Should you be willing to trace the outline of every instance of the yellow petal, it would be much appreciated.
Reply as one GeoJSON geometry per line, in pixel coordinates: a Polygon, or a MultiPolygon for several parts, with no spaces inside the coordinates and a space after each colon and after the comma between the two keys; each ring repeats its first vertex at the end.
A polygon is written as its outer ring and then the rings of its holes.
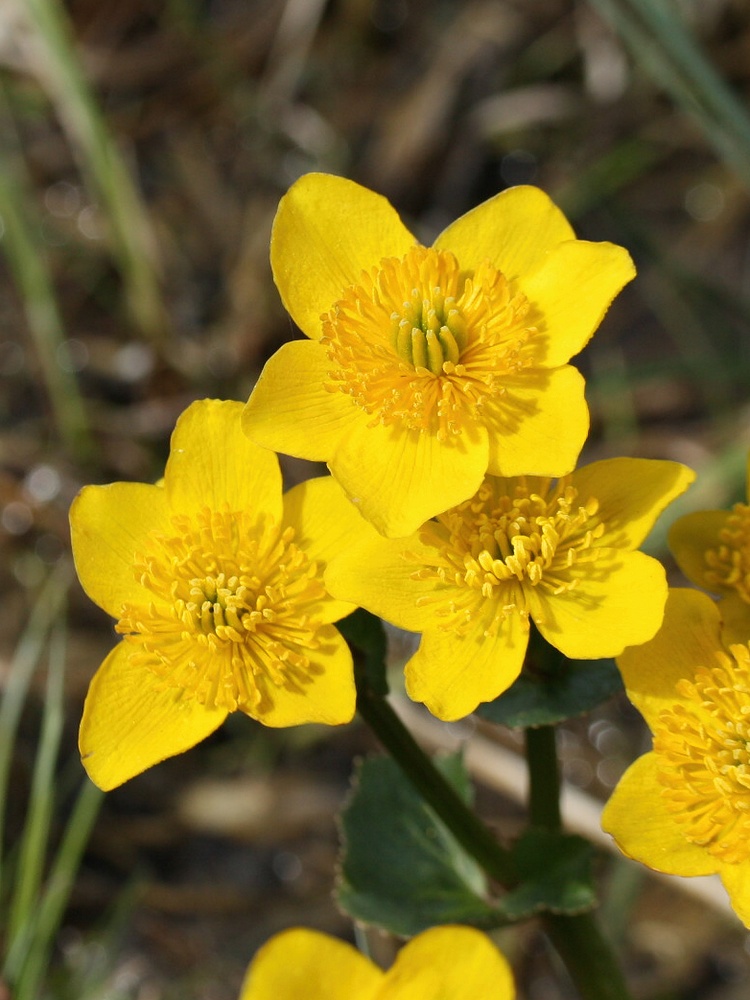
{"type": "Polygon", "coordinates": [[[654,753],[647,753],[630,766],[621,779],[604,809],[602,817],[602,829],[614,837],[621,851],[629,857],[659,872],[688,876],[708,875],[716,872],[720,864],[704,849],[686,839],[674,817],[667,807],[658,778],[657,761],[654,753]]]}
{"type": "Polygon", "coordinates": [[[243,431],[251,440],[266,448],[314,461],[327,461],[356,420],[369,421],[369,417],[342,392],[328,392],[324,386],[330,367],[325,348],[320,344],[307,341],[293,341],[282,346],[267,362],[242,414],[243,431]]]}
{"type": "Polygon", "coordinates": [[[750,605],[736,592],[728,592],[718,601],[718,609],[722,623],[721,631],[723,644],[727,646],[738,643],[747,644],[750,640],[750,605]]]}
{"type": "Polygon", "coordinates": [[[423,702],[432,714],[445,721],[457,720],[471,713],[480,703],[493,700],[510,687],[521,671],[528,642],[528,624],[516,611],[510,611],[495,636],[485,636],[481,625],[461,637],[450,631],[431,631],[424,634],[418,651],[405,666],[406,690],[412,700],[423,702]]]}
{"type": "Polygon", "coordinates": [[[604,549],[596,563],[575,565],[568,572],[568,577],[579,580],[576,588],[560,594],[537,593],[542,617],[534,620],[543,636],[569,658],[595,658],[618,655],[625,647],[642,643],[653,637],[662,623],[667,593],[667,585],[664,569],[658,561],[642,553],[604,549]]]}
{"type": "Polygon", "coordinates": [[[251,442],[242,431],[241,421],[243,404],[235,401],[201,400],[190,405],[179,418],[172,436],[170,453],[165,470],[165,490],[173,513],[194,513],[207,506],[214,511],[229,510],[267,513],[277,520],[281,517],[281,475],[276,456],[271,452],[251,442]]]}
{"type": "Polygon", "coordinates": [[[275,281],[285,307],[299,327],[310,337],[317,340],[322,334],[320,317],[338,301],[347,287],[360,281],[362,271],[371,269],[386,257],[402,257],[416,241],[385,198],[351,181],[333,175],[310,173],[300,178],[281,200],[274,223],[271,238],[271,264],[275,281]]]}
{"type": "Polygon", "coordinates": [[[709,584],[706,578],[707,565],[705,556],[708,549],[717,549],[720,544],[719,533],[726,525],[729,511],[710,510],[691,513],[677,519],[671,527],[669,533],[669,546],[679,567],[689,580],[698,586],[713,592],[724,591],[716,584],[709,584]]]}
{"type": "Polygon", "coordinates": [[[317,647],[308,651],[309,665],[298,671],[305,679],[295,686],[274,686],[265,674],[258,674],[256,681],[263,694],[262,702],[263,708],[257,715],[258,720],[270,727],[282,727],[310,723],[333,725],[348,723],[354,717],[356,697],[351,654],[348,646],[338,631],[331,625],[322,625],[316,633],[317,647]]]}
{"type": "Polygon", "coordinates": [[[489,474],[506,477],[533,475],[559,477],[572,471],[588,433],[589,417],[584,395],[584,379],[571,365],[549,371],[529,370],[507,382],[505,394],[497,401],[493,400],[483,407],[483,416],[489,435],[489,474]]]}
{"type": "Polygon", "coordinates": [[[514,1000],[515,989],[511,971],[507,962],[487,936],[470,927],[446,925],[431,928],[412,939],[400,950],[392,968],[388,971],[377,995],[377,1000],[425,1000],[438,997],[442,1000],[514,1000]]]}
{"type": "Polygon", "coordinates": [[[487,466],[487,433],[483,427],[466,428],[458,439],[443,443],[430,433],[379,424],[371,426],[360,420],[341,442],[328,464],[333,474],[362,515],[383,535],[396,538],[409,535],[430,518],[467,499],[479,488],[487,466]]]}
{"type": "Polygon", "coordinates": [[[578,491],[578,502],[585,503],[591,496],[599,502],[598,520],[603,521],[605,532],[598,540],[597,545],[625,548],[636,548],[643,542],[660,514],[671,501],[685,491],[696,476],[693,470],[677,462],[630,458],[615,458],[590,464],[575,471],[570,480],[578,491]]]}
{"type": "Polygon", "coordinates": [[[144,540],[151,531],[172,532],[172,526],[168,515],[166,494],[162,488],[153,485],[133,483],[115,483],[110,485],[84,487],[71,505],[70,516],[72,549],[77,573],[84,589],[91,599],[115,618],[120,618],[123,601],[148,603],[153,596],[137,582],[134,571],[134,556],[143,551],[144,540]]]}
{"type": "Polygon", "coordinates": [[[373,1000],[384,977],[376,965],[350,945],[320,932],[299,928],[294,928],[276,935],[258,951],[249,968],[238,1000],[349,1000],[373,1000]]]}
{"type": "Polygon", "coordinates": [[[542,190],[532,186],[518,186],[504,191],[476,207],[451,224],[439,235],[434,244],[436,248],[450,250],[455,254],[463,268],[474,269],[484,260],[488,260],[511,281],[534,270],[557,244],[574,238],[574,232],[562,213],[542,190]]]}
{"type": "Polygon", "coordinates": [[[85,703],[79,736],[79,747],[83,764],[91,780],[106,792],[165,759],[190,749],[217,729],[226,717],[227,711],[207,707],[192,699],[182,697],[180,689],[168,688],[144,667],[132,665],[129,644],[123,641],[106,658],[92,680],[85,703]]]}
{"type": "Polygon", "coordinates": [[[750,928],[750,863],[732,864],[722,863],[718,871],[722,882],[728,893],[732,907],[739,918],[746,927],[750,928]]]}
{"type": "Polygon", "coordinates": [[[546,367],[554,367],[564,364],[582,349],[599,326],[615,296],[635,275],[635,269],[627,251],[613,244],[572,241],[563,243],[551,250],[538,269],[528,276],[520,276],[519,285],[532,306],[527,319],[528,324],[537,328],[546,350],[535,362],[546,367]]]}
{"type": "Polygon", "coordinates": [[[295,541],[303,548],[310,559],[316,561],[324,568],[332,558],[348,548],[362,536],[380,538],[370,524],[362,518],[357,508],[346,496],[339,484],[330,476],[323,476],[300,483],[284,494],[284,523],[295,528],[295,541]]]}
{"type": "MultiPolygon", "coordinates": [[[[438,628],[445,621],[435,612],[445,608],[454,595],[454,591],[448,586],[441,587],[439,601],[420,606],[419,600],[434,596],[436,592],[436,581],[414,578],[419,566],[435,564],[435,550],[421,543],[416,535],[401,539],[385,539],[369,527],[369,534],[363,531],[358,540],[331,560],[325,578],[328,589],[337,596],[355,603],[401,628],[419,632],[431,627],[438,628]]],[[[455,587],[455,597],[460,598],[464,592],[455,587]]]]}
{"type": "MultiPolygon", "coordinates": [[[[322,578],[329,561],[342,551],[346,551],[364,533],[376,535],[373,528],[363,519],[332,477],[328,476],[305,481],[284,494],[284,524],[293,527],[295,531],[295,542],[318,567],[317,576],[322,578]]],[[[357,604],[338,600],[331,597],[320,603],[320,611],[315,612],[316,619],[326,622],[334,622],[355,610],[357,604]]]]}
{"type": "Polygon", "coordinates": [[[618,657],[618,666],[622,674],[628,696],[654,730],[662,709],[673,707],[677,699],[674,687],[680,679],[693,677],[698,666],[711,667],[717,665],[716,654],[721,648],[719,611],[714,603],[707,595],[688,589],[674,589],[669,592],[662,626],[653,639],[639,646],[627,649],[618,657]]]}

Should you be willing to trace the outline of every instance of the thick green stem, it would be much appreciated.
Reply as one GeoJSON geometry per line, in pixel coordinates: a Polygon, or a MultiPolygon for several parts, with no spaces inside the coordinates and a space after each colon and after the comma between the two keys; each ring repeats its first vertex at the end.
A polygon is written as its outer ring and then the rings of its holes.
{"type": "Polygon", "coordinates": [[[532,825],[552,830],[560,830],[562,826],[559,801],[560,797],[559,768],[556,751],[555,730],[552,726],[525,729],[526,752],[529,769],[529,816],[532,825]]]}
{"type": "MultiPolygon", "coordinates": [[[[543,919],[545,929],[583,1000],[631,1000],[621,969],[609,943],[603,935],[593,915],[589,913],[570,915],[547,913],[543,919]]],[[[559,761],[557,757],[555,730],[552,725],[525,730],[527,760],[529,769],[529,816],[532,825],[555,831],[561,830],[559,761]]]]}
{"type": "Polygon", "coordinates": [[[545,914],[544,927],[583,1000],[631,1000],[631,995],[610,944],[603,935],[592,913],[575,915],[545,914]]]}
{"type": "Polygon", "coordinates": [[[357,706],[360,715],[371,728],[423,798],[434,810],[463,847],[482,867],[491,876],[507,887],[518,883],[518,877],[510,855],[495,839],[491,833],[469,808],[416,742],[388,702],[368,690],[366,685],[358,686],[357,706]]]}

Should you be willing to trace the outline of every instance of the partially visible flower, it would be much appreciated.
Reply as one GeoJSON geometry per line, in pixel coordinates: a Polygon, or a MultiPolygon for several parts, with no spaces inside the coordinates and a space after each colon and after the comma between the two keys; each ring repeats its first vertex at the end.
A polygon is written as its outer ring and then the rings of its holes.
{"type": "Polygon", "coordinates": [[[280,203],[272,234],[271,263],[279,293],[291,316],[310,340],[287,343],[269,360],[248,403],[243,422],[248,435],[261,445],[304,458],[324,461],[365,518],[387,537],[406,536],[430,517],[474,495],[485,474],[559,476],[572,470],[589,429],[582,376],[566,362],[586,345],[616,294],[635,274],[628,252],[612,244],[580,241],[560,211],[540,189],[522,186],[504,191],[451,224],[429,248],[419,245],[385,198],[340,177],[310,173],[296,182],[280,203]]]}
{"type": "MultiPolygon", "coordinates": [[[[727,643],[750,641],[750,504],[736,503],[730,511],[714,510],[695,512],[678,519],[671,528],[669,536],[670,547],[679,566],[688,578],[698,586],[720,597],[720,610],[724,625],[724,638],[727,643]]],[[[750,460],[747,475],[747,494],[750,499],[750,460]]]]}
{"type": "Polygon", "coordinates": [[[87,595],[117,620],[116,629],[124,638],[106,658],[90,684],[80,731],[81,760],[93,782],[109,790],[163,759],[190,748],[213,732],[236,709],[272,727],[308,722],[343,723],[352,719],[356,701],[349,647],[332,624],[353,608],[328,596],[321,575],[329,552],[342,542],[342,525],[326,518],[328,479],[306,482],[283,496],[277,456],[252,444],[240,430],[240,403],[205,400],[192,404],[177,421],[162,484],[123,483],[84,487],[71,508],[72,543],[77,572],[87,595]]]}
{"type": "Polygon", "coordinates": [[[653,750],[637,760],[624,774],[604,810],[602,824],[626,855],[660,872],[686,876],[719,874],[736,912],[745,925],[750,927],[750,647],[745,643],[726,648],[721,641],[719,610],[708,596],[692,590],[671,591],[662,628],[651,642],[625,651],[618,660],[628,696],[646,719],[653,734],[653,750]]]}
{"type": "Polygon", "coordinates": [[[432,927],[414,937],[400,950],[392,967],[385,973],[352,946],[320,932],[297,928],[277,934],[259,950],[249,968],[239,1000],[398,1000],[512,1000],[516,994],[509,965],[486,935],[470,927],[454,925],[432,927]]]}
{"type": "Polygon", "coordinates": [[[472,498],[429,521],[415,535],[402,539],[384,539],[373,531],[361,531],[352,546],[334,555],[325,580],[332,594],[353,601],[400,627],[424,633],[418,651],[406,665],[406,688],[412,699],[424,702],[433,714],[446,721],[461,718],[508,688],[522,669],[532,620],[546,640],[571,658],[595,658],[614,655],[653,636],[661,624],[668,589],[660,562],[636,551],[664,507],[693,481],[693,471],[675,462],[622,458],[593,463],[557,481],[528,476],[510,479],[488,476],[472,498]]]}

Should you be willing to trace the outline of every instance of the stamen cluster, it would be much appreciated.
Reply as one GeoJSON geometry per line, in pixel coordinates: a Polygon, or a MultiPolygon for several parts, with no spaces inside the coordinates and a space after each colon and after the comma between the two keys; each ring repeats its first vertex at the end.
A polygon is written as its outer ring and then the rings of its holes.
{"type": "Polygon", "coordinates": [[[750,506],[737,502],[727,516],[726,521],[719,533],[719,547],[706,551],[705,558],[708,569],[705,575],[706,585],[710,588],[733,588],[746,603],[750,604],[750,506]]]}
{"type": "Polygon", "coordinates": [[[174,536],[151,533],[148,546],[135,560],[136,580],[154,596],[151,604],[125,604],[116,628],[135,648],[131,658],[161,678],[166,686],[182,689],[197,700],[212,707],[256,712],[262,705],[264,685],[300,687],[308,681],[309,657],[305,651],[316,648],[316,626],[309,613],[312,605],[326,594],[321,582],[315,578],[316,567],[294,543],[294,529],[281,529],[268,518],[256,519],[249,512],[212,511],[206,507],[196,515],[173,516],[174,536]]]}
{"type": "Polygon", "coordinates": [[[666,803],[688,840],[705,848],[712,855],[731,864],[743,862],[750,857],[750,648],[742,645],[731,646],[732,658],[721,652],[722,666],[698,669],[692,682],[684,679],[677,683],[677,692],[682,700],[660,714],[658,727],[654,735],[654,748],[658,762],[658,773],[666,803]]]}
{"type": "Polygon", "coordinates": [[[386,258],[370,272],[363,273],[360,284],[351,286],[323,318],[323,339],[331,366],[327,390],[347,393],[354,402],[374,418],[373,424],[399,423],[407,428],[435,433],[441,441],[460,434],[465,423],[481,419],[483,402],[504,395],[506,379],[531,363],[530,346],[538,332],[526,322],[529,305],[521,292],[513,293],[503,275],[487,261],[470,274],[462,271],[452,253],[415,246],[402,258],[386,258]]]}
{"type": "Polygon", "coordinates": [[[461,597],[454,596],[440,611],[448,620],[443,628],[465,631],[476,614],[485,614],[489,601],[492,611],[485,632],[493,635],[510,610],[519,612],[528,619],[530,598],[529,590],[538,587],[556,596],[577,588],[579,578],[570,571],[582,562],[593,563],[599,555],[594,543],[604,532],[604,524],[596,517],[599,505],[594,497],[580,504],[577,490],[564,478],[554,488],[549,480],[530,479],[503,480],[488,476],[475,496],[425,525],[420,533],[421,540],[436,552],[433,565],[417,570],[414,579],[433,579],[438,583],[434,596],[419,598],[424,604],[445,600],[439,584],[445,584],[464,592],[461,597]]]}

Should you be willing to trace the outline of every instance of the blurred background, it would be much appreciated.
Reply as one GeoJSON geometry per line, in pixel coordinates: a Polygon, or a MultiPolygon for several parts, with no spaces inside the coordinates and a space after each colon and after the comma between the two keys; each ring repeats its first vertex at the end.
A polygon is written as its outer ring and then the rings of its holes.
{"type": "MultiPolygon", "coordinates": [[[[279,197],[300,174],[314,169],[345,175],[385,194],[424,243],[472,206],[515,183],[539,184],[562,206],[582,238],[619,242],[633,253],[640,277],[624,291],[577,363],[587,376],[593,429],[583,460],[619,454],[678,459],[698,470],[698,484],[672,512],[725,505],[743,497],[750,430],[750,112],[750,5],[744,0],[453,0],[47,0],[0,0],[0,825],[3,834],[0,873],[0,997],[16,1000],[234,1000],[249,957],[272,932],[300,923],[350,937],[352,927],[332,903],[338,837],[333,815],[346,794],[353,758],[376,747],[365,729],[268,731],[238,715],[208,742],[103,798],[88,787],[74,749],[86,685],[114,640],[110,621],[84,597],[71,573],[66,510],[82,484],[159,478],[175,419],[192,399],[208,396],[245,400],[266,358],[295,331],[278,300],[268,266],[268,233],[279,197]]],[[[638,998],[725,1000],[749,996],[746,934],[717,896],[699,900],[602,850],[603,916],[624,957],[638,998]]],[[[592,716],[565,725],[560,742],[566,778],[594,804],[606,797],[626,765],[648,745],[638,715],[617,698],[592,716]]],[[[536,928],[502,934],[527,1000],[571,997],[536,928]]],[[[509,836],[523,819],[518,786],[486,777],[479,782],[480,807],[509,836]]],[[[649,551],[666,558],[663,524],[649,541],[649,551]]],[[[284,463],[289,483],[310,474],[301,463],[284,463]]],[[[407,639],[393,636],[394,665],[407,656],[407,639]]],[[[518,736],[491,734],[513,755],[518,736]]]]}

